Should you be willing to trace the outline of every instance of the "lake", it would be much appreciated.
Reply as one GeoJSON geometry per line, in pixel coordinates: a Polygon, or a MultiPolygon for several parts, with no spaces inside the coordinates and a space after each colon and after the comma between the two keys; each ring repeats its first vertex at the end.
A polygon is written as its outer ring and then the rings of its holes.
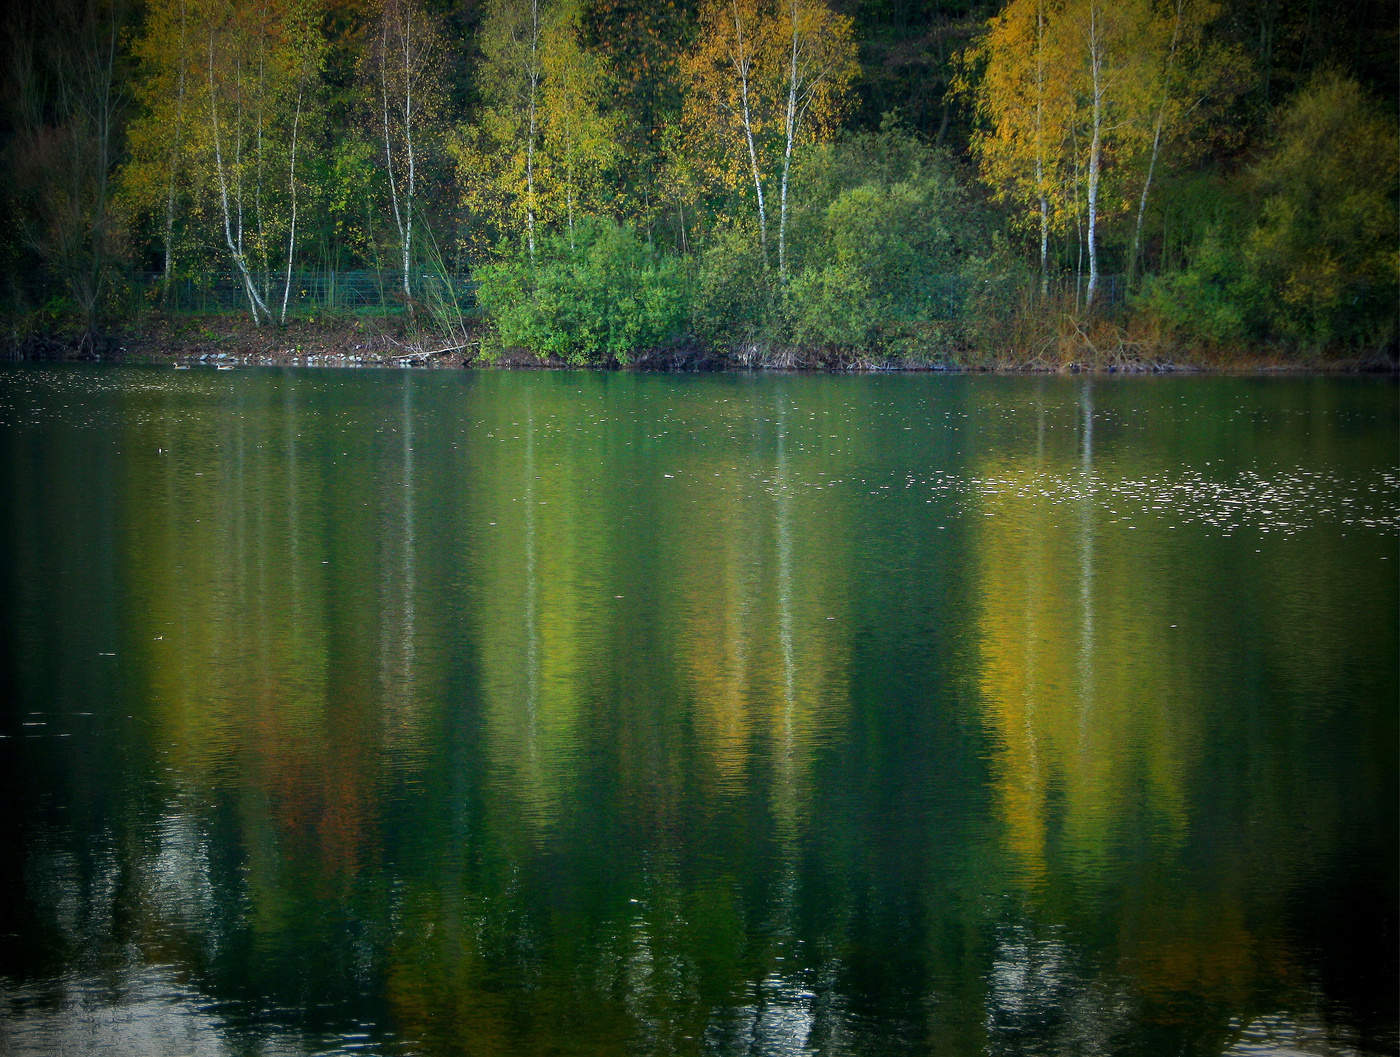
{"type": "Polygon", "coordinates": [[[0,1054],[416,1054],[1215,1054],[1396,1052],[1399,975],[1400,391],[1392,378],[685,375],[563,372],[394,372],[7,367],[0,370],[0,604],[4,628],[0,683],[0,1054]]]}

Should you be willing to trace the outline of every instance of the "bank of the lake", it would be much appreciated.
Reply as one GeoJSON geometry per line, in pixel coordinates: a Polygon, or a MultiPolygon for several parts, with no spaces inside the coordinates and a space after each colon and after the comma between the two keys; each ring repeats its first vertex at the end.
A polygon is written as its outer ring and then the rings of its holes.
{"type": "MultiPolygon", "coordinates": [[[[131,364],[235,366],[563,368],[574,366],[555,356],[540,356],[523,349],[497,347],[488,328],[470,320],[458,335],[407,327],[401,317],[347,317],[292,321],[281,327],[256,326],[245,314],[151,315],[89,339],[79,330],[59,328],[22,333],[15,327],[0,338],[0,359],[35,362],[103,361],[131,364]]],[[[643,370],[708,371],[767,369],[826,371],[960,371],[1014,373],[1137,373],[1202,372],[1396,373],[1400,366],[1393,349],[1362,354],[1263,347],[1214,348],[1183,345],[1136,333],[1116,322],[1101,319],[1093,330],[1047,318],[1041,328],[1045,336],[1031,349],[1010,347],[998,352],[969,348],[901,356],[768,344],[736,349],[717,348],[689,339],[639,352],[625,367],[643,370]]],[[[620,365],[609,363],[594,366],[610,370],[620,365]]]]}

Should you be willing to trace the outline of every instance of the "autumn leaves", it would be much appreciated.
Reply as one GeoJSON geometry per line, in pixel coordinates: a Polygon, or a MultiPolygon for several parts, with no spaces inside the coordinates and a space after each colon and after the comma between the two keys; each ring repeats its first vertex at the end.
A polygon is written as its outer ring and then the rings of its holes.
{"type": "MultiPolygon", "coordinates": [[[[333,216],[348,205],[334,172],[353,156],[361,169],[368,167],[378,215],[371,254],[393,260],[403,300],[415,301],[414,264],[423,254],[424,194],[433,196],[434,216],[455,216],[454,248],[523,242],[532,258],[542,234],[574,230],[588,216],[618,215],[622,146],[638,138],[622,125],[637,117],[612,97],[621,75],[607,45],[588,39],[604,16],[579,0],[489,0],[470,40],[458,39],[417,0],[376,0],[366,11],[310,0],[268,0],[231,4],[207,0],[153,0],[137,47],[139,116],[133,124],[123,185],[131,211],[151,218],[167,282],[178,272],[182,254],[217,259],[240,279],[250,313],[259,323],[284,317],[308,199],[333,216]],[[449,65],[472,64],[473,106],[448,115],[449,65]],[[346,139],[363,141],[357,153],[324,136],[324,121],[349,120],[346,139]]],[[[671,41],[670,69],[649,71],[680,97],[658,117],[669,127],[651,138],[653,178],[639,198],[673,197],[684,243],[686,206],[750,188],[760,251],[785,273],[793,157],[803,144],[834,132],[858,66],[851,22],[818,0],[713,0],[671,41]]]]}
{"type": "Polygon", "coordinates": [[[972,142],[984,176],[996,196],[1014,206],[1018,223],[1037,237],[1042,290],[1048,277],[1050,237],[1072,233],[1088,264],[1087,299],[1091,306],[1100,276],[1101,224],[1131,216],[1134,226],[1128,268],[1135,266],[1149,193],[1164,152],[1174,152],[1179,160],[1201,145],[1195,132],[1210,115],[1206,100],[1225,100],[1243,59],[1207,38],[1206,30],[1219,13],[1215,0],[1010,0],[969,53],[970,71],[981,75],[974,83],[966,76],[961,88],[974,99],[982,123],[972,142]]]}
{"type": "Polygon", "coordinates": [[[829,136],[837,126],[850,84],[858,71],[851,19],[835,14],[819,0],[782,0],[771,6],[756,0],[708,0],[702,11],[699,43],[684,65],[692,86],[685,105],[685,123],[691,141],[702,145],[703,169],[712,182],[734,187],[751,182],[761,254],[768,257],[770,203],[776,187],[778,220],[777,261],[780,275],[787,276],[787,226],[793,151],[805,142],[829,136]]]}

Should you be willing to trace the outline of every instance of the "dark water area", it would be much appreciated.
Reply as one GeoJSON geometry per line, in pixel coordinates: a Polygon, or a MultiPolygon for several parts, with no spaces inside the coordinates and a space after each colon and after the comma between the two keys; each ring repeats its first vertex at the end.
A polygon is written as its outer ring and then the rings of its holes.
{"type": "Polygon", "coordinates": [[[1345,378],[692,377],[614,373],[216,371],[0,368],[0,894],[0,1054],[1130,1054],[1395,1053],[1399,986],[1400,415],[1393,381],[1345,378]]]}

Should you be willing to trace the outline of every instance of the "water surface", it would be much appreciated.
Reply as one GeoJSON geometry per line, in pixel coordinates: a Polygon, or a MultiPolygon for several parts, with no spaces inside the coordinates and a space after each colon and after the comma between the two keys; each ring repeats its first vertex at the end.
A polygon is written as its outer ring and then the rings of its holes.
{"type": "Polygon", "coordinates": [[[1400,420],[1394,383],[1363,379],[878,377],[8,368],[0,372],[0,790],[0,1054],[1194,1054],[1395,1052],[1397,1044],[1397,698],[1400,694],[1400,420]]]}

